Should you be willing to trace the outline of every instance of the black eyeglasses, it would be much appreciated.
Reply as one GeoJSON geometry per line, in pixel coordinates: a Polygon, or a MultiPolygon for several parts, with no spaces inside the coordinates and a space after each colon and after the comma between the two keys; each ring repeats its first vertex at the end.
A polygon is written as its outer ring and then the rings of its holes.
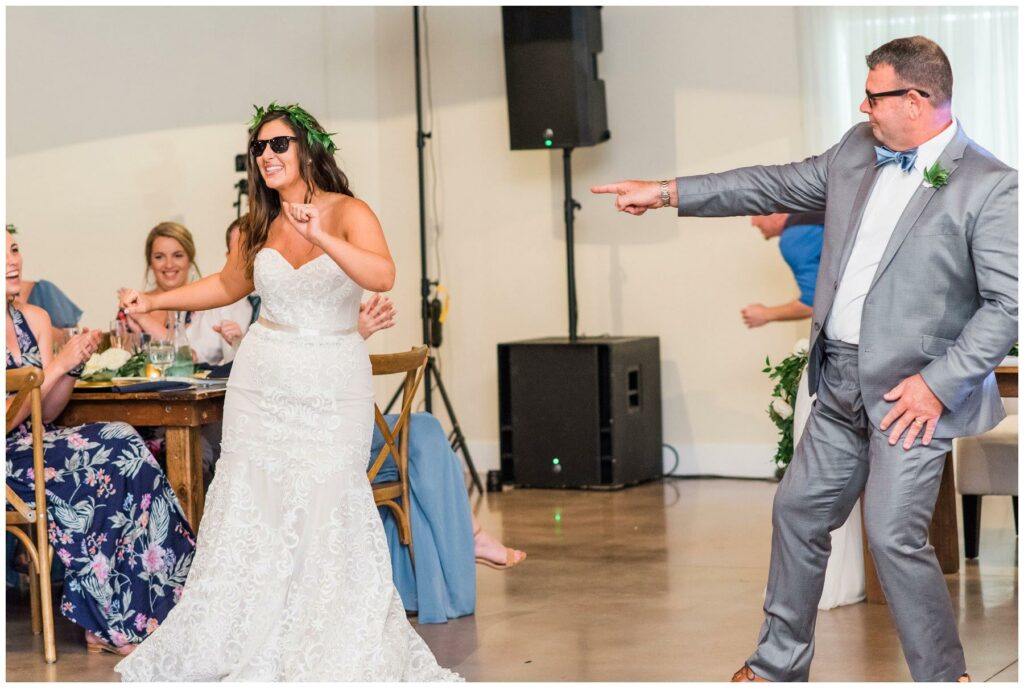
{"type": "Polygon", "coordinates": [[[277,154],[284,154],[288,149],[291,141],[298,139],[293,136],[279,136],[267,140],[257,139],[252,142],[250,149],[254,157],[260,157],[264,152],[268,143],[272,151],[277,154]]]}
{"type": "Polygon", "coordinates": [[[915,91],[925,98],[929,98],[930,94],[927,92],[915,87],[908,88],[876,93],[872,93],[865,90],[866,97],[871,107],[875,107],[877,99],[885,97],[896,96],[902,96],[907,94],[911,91],[915,91]]]}

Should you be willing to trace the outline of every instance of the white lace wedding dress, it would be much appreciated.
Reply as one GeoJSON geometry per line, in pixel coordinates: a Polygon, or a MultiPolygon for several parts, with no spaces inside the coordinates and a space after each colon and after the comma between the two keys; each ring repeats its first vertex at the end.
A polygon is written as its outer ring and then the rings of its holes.
{"type": "Polygon", "coordinates": [[[438,665],[430,650],[408,622],[399,594],[393,584],[388,546],[366,475],[373,420],[371,369],[366,347],[355,329],[362,290],[325,254],[295,270],[276,250],[264,248],[256,257],[254,282],[262,301],[261,319],[250,328],[234,361],[224,408],[222,450],[198,534],[197,551],[180,600],[159,629],[115,667],[124,680],[395,681],[458,680],[458,675],[438,665]]]}

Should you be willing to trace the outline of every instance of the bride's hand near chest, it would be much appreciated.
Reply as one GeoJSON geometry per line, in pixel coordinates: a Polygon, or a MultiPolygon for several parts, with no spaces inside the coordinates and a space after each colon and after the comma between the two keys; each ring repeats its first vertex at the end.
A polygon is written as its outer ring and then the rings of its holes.
{"type": "Polygon", "coordinates": [[[355,282],[364,289],[375,292],[389,291],[393,287],[396,270],[379,221],[367,204],[358,199],[340,194],[326,194],[323,202],[308,204],[282,203],[282,212],[291,228],[306,241],[322,249],[355,282]]]}

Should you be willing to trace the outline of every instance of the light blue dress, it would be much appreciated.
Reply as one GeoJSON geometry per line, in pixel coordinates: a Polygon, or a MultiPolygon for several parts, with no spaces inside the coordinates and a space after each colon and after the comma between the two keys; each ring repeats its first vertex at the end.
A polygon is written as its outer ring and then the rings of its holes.
{"type": "MultiPolygon", "coordinates": [[[[418,612],[418,623],[446,623],[448,619],[472,614],[475,610],[476,583],[473,529],[461,463],[450,447],[445,431],[435,417],[427,413],[417,413],[410,416],[409,476],[412,508],[410,516],[415,557],[414,571],[408,549],[400,543],[397,525],[389,509],[380,508],[391,556],[394,583],[399,592],[406,610],[418,612]]],[[[379,483],[398,479],[393,458],[389,456],[375,480],[379,483]]],[[[383,445],[383,437],[375,427],[370,459],[371,463],[383,445]]],[[[387,415],[386,419],[390,427],[394,427],[397,415],[387,415]]]]}

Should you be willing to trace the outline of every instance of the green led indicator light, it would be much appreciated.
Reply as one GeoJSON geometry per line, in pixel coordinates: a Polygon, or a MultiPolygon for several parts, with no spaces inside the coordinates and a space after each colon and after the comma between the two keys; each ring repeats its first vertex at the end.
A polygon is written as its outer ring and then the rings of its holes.
{"type": "Polygon", "coordinates": [[[544,143],[546,147],[550,147],[549,148],[553,146],[553,140],[551,139],[545,139],[544,143]]]}
{"type": "Polygon", "coordinates": [[[553,466],[554,465],[559,465],[560,463],[560,462],[559,458],[556,457],[552,459],[553,466]]]}
{"type": "Polygon", "coordinates": [[[562,517],[560,512],[556,512],[554,516],[554,519],[556,522],[560,522],[562,517]]]}

